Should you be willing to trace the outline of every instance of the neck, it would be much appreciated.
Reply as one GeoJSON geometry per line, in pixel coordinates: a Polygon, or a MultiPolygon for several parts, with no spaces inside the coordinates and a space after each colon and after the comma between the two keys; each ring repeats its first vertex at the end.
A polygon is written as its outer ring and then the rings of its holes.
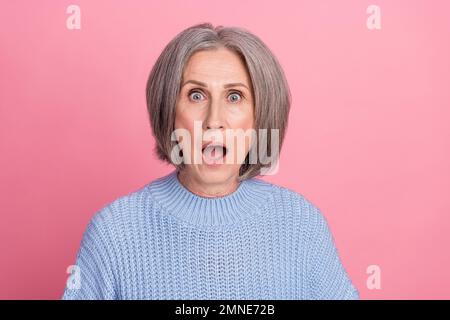
{"type": "Polygon", "coordinates": [[[234,175],[231,179],[230,179],[220,184],[205,184],[192,177],[185,169],[181,171],[177,172],[177,177],[180,183],[187,189],[193,193],[200,196],[208,198],[219,197],[225,196],[230,194],[237,190],[239,183],[234,175]]]}
{"type": "Polygon", "coordinates": [[[256,178],[248,179],[241,181],[233,192],[222,196],[210,197],[199,196],[188,189],[181,183],[178,177],[178,171],[175,170],[165,176],[159,178],[150,185],[150,191],[153,197],[165,211],[173,217],[192,225],[207,226],[234,225],[248,219],[256,218],[265,212],[261,207],[267,203],[267,201],[273,193],[272,185],[256,178]]]}

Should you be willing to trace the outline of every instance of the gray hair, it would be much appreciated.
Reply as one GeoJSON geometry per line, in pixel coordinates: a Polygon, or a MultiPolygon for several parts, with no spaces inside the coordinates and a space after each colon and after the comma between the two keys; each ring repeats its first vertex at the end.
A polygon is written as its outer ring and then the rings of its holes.
{"type": "MultiPolygon", "coordinates": [[[[177,142],[170,139],[174,129],[176,104],[180,89],[185,64],[194,53],[198,51],[224,47],[237,53],[243,60],[249,73],[253,88],[255,111],[255,129],[266,129],[270,133],[271,129],[278,129],[279,133],[278,147],[281,148],[288,122],[288,118],[291,102],[291,93],[281,66],[268,47],[255,35],[244,29],[236,27],[224,27],[220,25],[215,27],[210,23],[202,23],[189,27],[181,32],[167,44],[155,63],[148,78],[146,90],[147,107],[151,126],[156,142],[156,154],[159,159],[173,165],[179,169],[183,168],[184,163],[176,164],[171,161],[171,153],[177,142]]],[[[248,156],[240,167],[239,176],[240,181],[260,175],[261,169],[267,167],[258,160],[257,163],[249,163],[248,156]]],[[[264,139],[259,139],[251,148],[255,147],[259,144],[266,145],[266,151],[272,155],[270,134],[264,139]]]]}

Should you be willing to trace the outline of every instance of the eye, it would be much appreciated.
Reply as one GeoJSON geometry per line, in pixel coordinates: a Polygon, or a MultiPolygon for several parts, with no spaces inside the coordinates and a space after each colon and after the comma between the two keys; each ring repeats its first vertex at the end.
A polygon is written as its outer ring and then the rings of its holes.
{"type": "Polygon", "coordinates": [[[242,94],[238,92],[234,92],[232,93],[228,96],[230,101],[233,103],[235,103],[242,99],[242,94]]]}
{"type": "Polygon", "coordinates": [[[201,101],[203,97],[204,98],[203,94],[199,91],[195,90],[191,91],[190,90],[189,97],[192,101],[201,101]]]}

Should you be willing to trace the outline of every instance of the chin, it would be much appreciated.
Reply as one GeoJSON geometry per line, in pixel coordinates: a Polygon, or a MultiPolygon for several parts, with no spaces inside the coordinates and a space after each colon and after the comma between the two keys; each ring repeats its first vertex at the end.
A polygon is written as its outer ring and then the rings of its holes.
{"type": "Polygon", "coordinates": [[[203,165],[200,170],[200,174],[202,179],[206,182],[211,183],[219,183],[228,180],[235,175],[238,174],[238,170],[234,170],[231,168],[221,165],[216,167],[206,166],[208,165],[203,165]]]}

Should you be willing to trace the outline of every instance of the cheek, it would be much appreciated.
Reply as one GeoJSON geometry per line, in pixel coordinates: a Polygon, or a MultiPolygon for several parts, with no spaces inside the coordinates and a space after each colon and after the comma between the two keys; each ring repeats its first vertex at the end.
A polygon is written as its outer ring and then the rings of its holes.
{"type": "Polygon", "coordinates": [[[237,129],[240,128],[245,129],[249,129],[254,128],[254,117],[252,112],[244,112],[246,113],[242,113],[236,114],[230,117],[230,127],[237,129]]]}
{"type": "MultiPolygon", "coordinates": [[[[253,129],[254,132],[255,127],[255,123],[253,109],[251,109],[252,111],[248,113],[245,119],[243,119],[242,127],[248,130],[249,129],[253,129]]],[[[246,150],[248,151],[255,142],[254,140],[256,139],[257,141],[258,137],[258,133],[259,132],[255,131],[256,135],[255,137],[252,135],[249,136],[247,140],[246,138],[246,150]]]]}
{"type": "Polygon", "coordinates": [[[235,137],[234,144],[234,151],[239,162],[242,163],[245,158],[251,147],[255,142],[257,138],[258,133],[256,131],[256,137],[251,134],[251,130],[255,128],[255,123],[253,118],[253,114],[246,114],[245,116],[237,117],[233,119],[232,123],[230,123],[230,127],[235,130],[242,129],[247,133],[243,138],[240,134],[236,133],[237,137],[235,137]],[[245,139],[239,141],[244,141],[243,145],[238,143],[238,139],[245,139]],[[243,149],[239,148],[243,147],[243,149]]]}
{"type": "Polygon", "coordinates": [[[183,132],[183,136],[178,138],[178,140],[182,149],[185,149],[187,143],[190,144],[190,149],[193,150],[195,143],[194,139],[195,139],[194,133],[195,131],[194,122],[196,119],[190,113],[185,111],[186,112],[177,112],[175,118],[175,122],[174,129],[183,129],[189,133],[183,132]]]}
{"type": "Polygon", "coordinates": [[[195,108],[195,106],[190,105],[187,103],[180,102],[177,106],[176,109],[175,124],[179,126],[187,129],[189,128],[193,128],[194,124],[194,121],[198,121],[202,119],[202,112],[200,108],[195,108]]]}
{"type": "Polygon", "coordinates": [[[247,128],[254,128],[254,118],[253,114],[249,115],[245,120],[243,126],[247,128]]]}
{"type": "Polygon", "coordinates": [[[194,119],[192,113],[187,108],[182,105],[178,106],[177,106],[176,110],[175,121],[175,128],[182,128],[186,129],[190,131],[193,130],[193,121],[194,119]]]}
{"type": "Polygon", "coordinates": [[[241,122],[239,124],[240,127],[249,129],[254,127],[254,107],[252,103],[246,103],[241,110],[241,111],[238,116],[239,116],[237,120],[237,121],[241,122]]]}

